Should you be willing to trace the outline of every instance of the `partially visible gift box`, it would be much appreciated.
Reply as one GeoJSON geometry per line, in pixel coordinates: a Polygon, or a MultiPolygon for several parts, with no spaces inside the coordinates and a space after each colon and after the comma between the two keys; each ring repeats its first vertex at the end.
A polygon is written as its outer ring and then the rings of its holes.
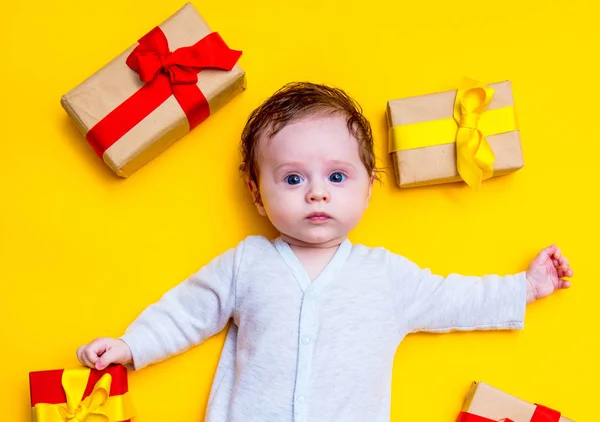
{"type": "Polygon", "coordinates": [[[466,78],[460,89],[391,100],[387,102],[388,138],[388,151],[392,156],[397,186],[405,188],[465,181],[471,187],[478,188],[483,180],[515,172],[524,166],[521,142],[514,105],[511,83],[507,81],[486,85],[466,78]]]}
{"type": "Polygon", "coordinates": [[[30,389],[30,397],[32,409],[32,422],[47,422],[82,421],[89,416],[96,415],[102,415],[112,422],[130,422],[134,416],[134,409],[128,388],[127,369],[120,365],[112,365],[101,371],[95,370],[85,367],[70,369],[35,371],[29,373],[30,389]]]}
{"type": "Polygon", "coordinates": [[[465,399],[463,407],[458,417],[457,422],[495,422],[499,421],[526,422],[575,422],[561,415],[559,411],[540,405],[531,403],[514,396],[482,382],[474,382],[465,399]]]}
{"type": "Polygon", "coordinates": [[[241,52],[229,48],[217,32],[213,32],[192,4],[188,3],[144,36],[140,40],[62,97],[61,104],[98,155],[118,176],[127,177],[155,158],[246,88],[245,73],[237,63],[241,52]]]}

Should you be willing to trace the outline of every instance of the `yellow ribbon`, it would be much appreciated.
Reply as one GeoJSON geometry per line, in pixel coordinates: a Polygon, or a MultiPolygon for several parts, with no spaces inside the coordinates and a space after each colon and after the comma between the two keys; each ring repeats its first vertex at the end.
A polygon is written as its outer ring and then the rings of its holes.
{"type": "Polygon", "coordinates": [[[493,89],[473,80],[465,78],[455,97],[453,114],[451,118],[395,126],[390,129],[390,152],[419,148],[452,143],[456,142],[457,164],[457,170],[462,179],[473,188],[478,188],[483,180],[492,177],[495,156],[484,135],[489,135],[510,132],[518,129],[513,106],[509,106],[486,111],[494,93],[493,89]]]}
{"type": "Polygon", "coordinates": [[[454,105],[454,119],[458,125],[456,137],[457,169],[462,178],[469,186],[478,188],[483,180],[492,176],[495,157],[491,148],[478,126],[480,118],[489,104],[494,94],[494,90],[474,81],[469,81],[458,90],[454,105]]]}
{"type": "Polygon", "coordinates": [[[38,403],[34,408],[35,422],[113,422],[127,420],[133,418],[133,408],[127,393],[117,396],[109,397],[112,378],[110,374],[104,374],[95,385],[92,392],[86,399],[82,399],[88,380],[90,372],[90,368],[79,368],[64,371],[62,377],[62,383],[67,399],[67,403],[58,404],[38,403]]]}

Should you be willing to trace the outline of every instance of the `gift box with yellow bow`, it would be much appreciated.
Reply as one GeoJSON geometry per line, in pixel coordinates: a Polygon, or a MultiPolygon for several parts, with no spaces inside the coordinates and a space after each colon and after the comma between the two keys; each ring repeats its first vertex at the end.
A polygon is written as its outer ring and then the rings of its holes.
{"type": "Polygon", "coordinates": [[[140,38],[137,42],[67,93],[61,98],[61,104],[95,152],[118,176],[127,177],[155,158],[226,104],[246,88],[245,73],[238,63],[242,51],[230,49],[218,32],[213,32],[207,23],[191,4],[187,3],[171,16],[140,38]]]}
{"type": "Polygon", "coordinates": [[[501,421],[508,422],[575,422],[564,416],[558,411],[542,405],[531,403],[509,394],[485,383],[481,382],[474,382],[466,396],[462,410],[457,418],[457,422],[497,422],[501,421]]]}
{"type": "Polygon", "coordinates": [[[72,369],[51,370],[30,372],[30,395],[32,410],[32,422],[131,422],[134,415],[133,405],[128,390],[127,369],[120,365],[112,365],[101,371],[83,367],[72,369]]]}
{"type": "Polygon", "coordinates": [[[387,101],[387,116],[389,128],[388,144],[395,170],[397,186],[404,188],[455,182],[463,182],[474,188],[478,188],[484,180],[514,172],[524,166],[523,157],[512,92],[511,83],[507,81],[487,85],[466,78],[459,89],[387,101]]]}

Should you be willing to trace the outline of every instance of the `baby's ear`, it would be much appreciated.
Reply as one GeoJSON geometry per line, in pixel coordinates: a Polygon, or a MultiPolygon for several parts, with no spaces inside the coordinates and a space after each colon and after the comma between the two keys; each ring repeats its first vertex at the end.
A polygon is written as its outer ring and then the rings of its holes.
{"type": "Polygon", "coordinates": [[[261,216],[266,216],[266,212],[263,205],[259,189],[257,185],[254,181],[248,181],[247,184],[249,190],[252,196],[254,204],[256,205],[258,211],[261,216]]]}
{"type": "Polygon", "coordinates": [[[373,185],[375,181],[377,176],[375,171],[373,171],[370,178],[369,183],[367,199],[367,207],[371,198],[373,185]]]}

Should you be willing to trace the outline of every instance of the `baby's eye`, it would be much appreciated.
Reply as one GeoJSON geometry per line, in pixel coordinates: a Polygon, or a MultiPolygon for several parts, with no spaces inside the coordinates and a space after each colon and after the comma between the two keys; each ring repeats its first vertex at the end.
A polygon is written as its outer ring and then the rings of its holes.
{"type": "Polygon", "coordinates": [[[346,177],[347,176],[340,172],[333,172],[329,177],[329,181],[333,182],[334,183],[339,183],[343,182],[346,178],[346,177]]]}
{"type": "Polygon", "coordinates": [[[294,174],[286,177],[285,180],[286,183],[292,185],[296,185],[302,182],[303,180],[301,176],[294,174]]]}

